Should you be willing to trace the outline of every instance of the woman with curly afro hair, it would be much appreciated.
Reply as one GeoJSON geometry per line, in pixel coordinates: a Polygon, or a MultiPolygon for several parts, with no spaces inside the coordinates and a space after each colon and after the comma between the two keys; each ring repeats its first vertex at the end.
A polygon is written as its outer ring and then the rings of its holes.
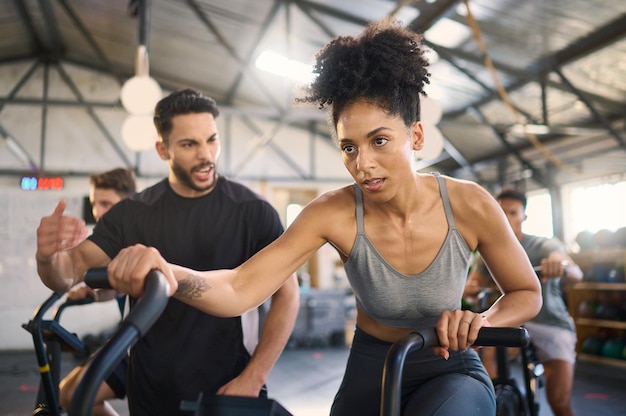
{"type": "Polygon", "coordinates": [[[422,149],[426,138],[420,120],[420,100],[430,74],[419,35],[390,20],[368,26],[360,36],[341,36],[331,41],[316,55],[315,78],[302,102],[316,103],[330,114],[329,121],[337,139],[343,160],[355,183],[325,193],[309,203],[281,237],[234,270],[198,272],[166,263],[155,250],[143,247],[130,248],[111,263],[108,273],[118,289],[138,292],[143,276],[152,268],[160,268],[168,277],[178,299],[214,315],[235,316],[261,303],[326,242],[331,244],[340,255],[357,301],[356,328],[344,377],[331,409],[332,416],[379,415],[383,364],[390,345],[416,329],[435,326],[441,346],[411,353],[405,363],[402,394],[403,415],[495,415],[494,389],[476,351],[470,348],[482,326],[518,326],[537,314],[541,306],[540,286],[530,263],[495,199],[477,184],[435,174],[416,173],[413,153],[422,149]],[[504,294],[491,308],[480,315],[460,307],[471,254],[477,248],[504,294]],[[137,268],[130,274],[125,271],[134,258],[137,268]]]}

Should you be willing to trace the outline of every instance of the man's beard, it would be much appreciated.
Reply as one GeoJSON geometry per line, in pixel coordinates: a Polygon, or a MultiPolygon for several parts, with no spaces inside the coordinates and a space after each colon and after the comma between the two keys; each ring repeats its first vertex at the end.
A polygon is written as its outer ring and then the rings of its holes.
{"type": "Polygon", "coordinates": [[[215,187],[217,182],[217,172],[216,167],[214,163],[206,163],[199,166],[194,167],[193,170],[200,169],[204,167],[209,166],[212,168],[213,180],[210,185],[204,187],[200,187],[195,184],[192,177],[192,174],[187,172],[183,167],[176,163],[172,163],[172,170],[177,179],[182,183],[191,189],[195,191],[200,193],[209,191],[215,187]]]}

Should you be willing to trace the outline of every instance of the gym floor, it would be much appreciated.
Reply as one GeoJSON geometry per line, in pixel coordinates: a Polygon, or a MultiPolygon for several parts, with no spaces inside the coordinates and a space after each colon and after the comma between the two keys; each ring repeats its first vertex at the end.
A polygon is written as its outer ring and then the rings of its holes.
{"type": "MultiPolygon", "coordinates": [[[[344,347],[330,347],[328,348],[294,348],[285,350],[274,369],[268,381],[270,397],[276,400],[295,416],[318,416],[327,415],[334,395],[340,383],[348,353],[348,349],[344,347]]],[[[626,367],[619,368],[579,361],[577,365],[572,402],[576,416],[595,415],[623,415],[626,408],[626,367]]],[[[27,416],[32,414],[39,380],[34,352],[29,351],[23,352],[0,352],[0,416],[27,416]]],[[[540,390],[540,416],[553,415],[545,399],[545,390],[540,390]]],[[[128,415],[125,401],[118,400],[111,402],[122,416],[128,415]]],[[[63,372],[68,371],[76,363],[70,354],[63,362],[63,372]]],[[[519,377],[518,363],[513,362],[511,371],[519,377]]]]}

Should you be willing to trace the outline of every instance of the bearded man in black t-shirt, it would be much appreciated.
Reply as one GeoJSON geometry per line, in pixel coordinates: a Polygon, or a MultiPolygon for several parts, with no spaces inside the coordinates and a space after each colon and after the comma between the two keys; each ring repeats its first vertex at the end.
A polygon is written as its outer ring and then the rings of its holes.
{"type": "MultiPolygon", "coordinates": [[[[278,237],[284,231],[278,214],[267,201],[244,186],[217,174],[217,165],[221,144],[215,119],[219,113],[215,101],[195,91],[187,89],[172,93],[157,104],[154,119],[159,137],[155,147],[160,158],[168,163],[169,173],[167,178],[115,206],[101,218],[91,235],[83,241],[86,232],[82,220],[62,215],[67,203],[60,201],[51,216],[42,218],[37,234],[37,267],[42,281],[54,291],[67,290],[82,279],[88,268],[105,266],[126,246],[137,244],[155,247],[169,262],[199,270],[236,267],[278,237]]],[[[209,315],[171,297],[164,312],[144,337],[131,349],[128,379],[128,401],[131,415],[177,415],[182,400],[197,400],[200,393],[246,396],[260,396],[271,369],[285,346],[294,325],[299,305],[299,293],[295,273],[273,296],[257,345],[256,335],[243,328],[256,329],[254,310],[242,317],[224,318],[209,315]]]]}

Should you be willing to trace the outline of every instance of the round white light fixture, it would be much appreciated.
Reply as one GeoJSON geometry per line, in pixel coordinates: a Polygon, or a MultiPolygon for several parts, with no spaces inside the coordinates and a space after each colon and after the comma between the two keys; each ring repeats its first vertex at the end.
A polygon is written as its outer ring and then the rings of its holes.
{"type": "Polygon", "coordinates": [[[129,114],[126,118],[122,125],[121,132],[122,138],[125,144],[132,150],[136,152],[144,151],[153,148],[157,138],[157,133],[153,123],[153,119],[152,115],[147,115],[129,114]]]}
{"type": "Polygon", "coordinates": [[[433,125],[437,125],[441,120],[443,113],[443,111],[438,101],[432,98],[421,96],[420,99],[420,120],[425,123],[429,123],[433,125]]]}
{"type": "Polygon", "coordinates": [[[425,122],[423,123],[424,131],[424,141],[423,148],[418,153],[420,160],[433,160],[440,156],[443,150],[444,144],[444,140],[442,132],[433,124],[425,122]]]}
{"type": "Polygon", "coordinates": [[[133,76],[124,83],[121,90],[121,101],[125,109],[132,114],[141,115],[152,114],[157,103],[162,97],[162,90],[156,80],[148,76],[133,76]]]}

